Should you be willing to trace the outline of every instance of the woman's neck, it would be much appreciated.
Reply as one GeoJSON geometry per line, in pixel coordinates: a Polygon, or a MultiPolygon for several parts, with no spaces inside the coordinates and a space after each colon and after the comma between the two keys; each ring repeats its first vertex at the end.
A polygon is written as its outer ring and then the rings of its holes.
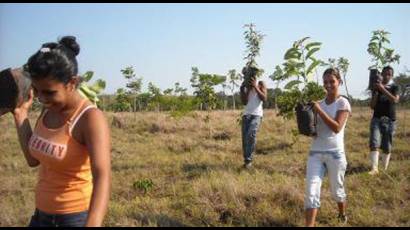
{"type": "Polygon", "coordinates": [[[61,112],[64,116],[70,116],[77,108],[81,102],[84,98],[80,96],[77,92],[74,92],[70,99],[62,109],[61,112]]]}
{"type": "Polygon", "coordinates": [[[334,93],[336,94],[328,94],[325,100],[326,100],[326,103],[329,104],[333,103],[339,96],[339,93],[334,93]]]}

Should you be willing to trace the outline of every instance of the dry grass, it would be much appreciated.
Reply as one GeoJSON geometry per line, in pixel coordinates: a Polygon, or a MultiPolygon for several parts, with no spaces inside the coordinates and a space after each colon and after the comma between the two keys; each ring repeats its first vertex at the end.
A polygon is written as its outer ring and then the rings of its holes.
{"type": "MultiPolygon", "coordinates": [[[[240,126],[236,121],[241,111],[215,111],[211,113],[209,125],[204,120],[206,112],[195,112],[189,116],[179,119],[172,118],[165,113],[107,113],[110,123],[115,115],[123,124],[122,129],[112,126],[113,148],[112,154],[113,188],[108,214],[105,221],[105,226],[302,226],[304,222],[303,203],[305,168],[310,139],[306,137],[300,137],[297,143],[292,146],[291,128],[295,128],[294,122],[285,122],[271,110],[266,110],[258,136],[254,169],[247,171],[241,170],[242,158],[240,126]],[[132,185],[137,181],[151,179],[154,184],[146,193],[132,185]]],[[[349,120],[345,136],[348,165],[346,180],[349,222],[346,226],[410,226],[410,124],[404,125],[404,111],[399,111],[399,121],[390,170],[374,178],[366,174],[369,168],[368,157],[368,142],[370,110],[366,108],[354,108],[353,117],[349,120]]],[[[11,116],[0,117],[0,146],[2,150],[0,157],[0,211],[0,226],[26,226],[34,209],[34,187],[36,182],[37,170],[28,168],[20,150],[11,116]]],[[[335,218],[337,212],[335,204],[331,199],[327,179],[322,188],[322,205],[318,218],[318,226],[339,226],[335,218]]]]}

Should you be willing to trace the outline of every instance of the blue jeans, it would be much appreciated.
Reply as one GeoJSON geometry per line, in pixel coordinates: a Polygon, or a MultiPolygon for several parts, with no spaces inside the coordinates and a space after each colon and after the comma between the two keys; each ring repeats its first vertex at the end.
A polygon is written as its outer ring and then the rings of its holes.
{"type": "Polygon", "coordinates": [[[80,212],[81,213],[63,214],[48,214],[36,209],[34,214],[31,219],[29,226],[30,227],[84,227],[86,223],[88,215],[88,211],[80,212]]]}
{"type": "Polygon", "coordinates": [[[392,145],[393,141],[393,137],[396,127],[396,122],[391,120],[390,118],[386,117],[379,118],[373,117],[370,124],[370,133],[369,146],[371,149],[375,149],[380,148],[385,152],[383,153],[391,153],[392,145]]]}
{"type": "Polygon", "coordinates": [[[256,142],[256,134],[260,125],[262,118],[261,116],[253,115],[244,115],[242,118],[242,146],[244,159],[245,163],[251,162],[253,158],[253,153],[255,148],[256,142]]]}
{"type": "Polygon", "coordinates": [[[305,199],[304,203],[305,209],[318,208],[320,207],[320,201],[321,187],[324,176],[327,171],[329,176],[330,188],[332,197],[336,202],[340,203],[346,201],[346,194],[344,186],[344,178],[347,165],[346,157],[344,152],[338,151],[311,151],[308,158],[307,167],[306,178],[305,199]]]}

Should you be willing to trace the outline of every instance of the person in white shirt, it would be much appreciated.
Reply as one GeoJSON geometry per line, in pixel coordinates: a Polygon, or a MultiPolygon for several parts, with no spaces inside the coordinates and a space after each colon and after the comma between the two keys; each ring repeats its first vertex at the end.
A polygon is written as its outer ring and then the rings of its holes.
{"type": "Polygon", "coordinates": [[[345,224],[347,220],[346,213],[346,194],[344,186],[344,177],[347,165],[344,144],[344,132],[347,119],[352,110],[348,100],[339,94],[339,86],[343,83],[339,71],[335,68],[328,68],[323,75],[323,81],[326,92],[326,98],[318,102],[313,102],[313,109],[317,117],[317,133],[311,146],[307,164],[306,177],[305,199],[304,203],[305,209],[306,226],[314,226],[318,210],[320,206],[320,196],[321,186],[326,170],[329,176],[330,188],[332,197],[337,203],[339,214],[338,219],[345,224]]]}
{"type": "MultiPolygon", "coordinates": [[[[256,82],[256,76],[251,76],[251,80],[248,85],[248,83],[244,81],[241,86],[240,89],[241,100],[244,105],[246,105],[242,118],[242,145],[244,161],[244,167],[249,169],[252,165],[253,155],[256,143],[256,134],[260,125],[263,115],[263,110],[262,103],[267,100],[267,89],[265,83],[262,81],[256,82]]],[[[252,71],[255,73],[257,71],[252,71]]]]}

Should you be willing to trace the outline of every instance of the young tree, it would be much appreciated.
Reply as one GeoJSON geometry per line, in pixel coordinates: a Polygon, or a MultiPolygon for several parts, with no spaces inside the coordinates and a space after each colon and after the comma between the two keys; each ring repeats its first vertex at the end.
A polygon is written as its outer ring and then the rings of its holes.
{"type": "MultiPolygon", "coordinates": [[[[123,75],[128,81],[126,85],[127,89],[128,87],[128,92],[127,92],[130,96],[130,100],[132,101],[133,109],[134,113],[136,111],[137,105],[136,107],[138,95],[140,94],[142,86],[142,77],[138,78],[136,75],[134,70],[132,66],[129,66],[124,69],[120,70],[123,75]]],[[[141,106],[139,101],[139,109],[141,109],[141,106]]]]}
{"type": "Polygon", "coordinates": [[[231,69],[230,71],[229,69],[227,76],[227,80],[229,85],[227,86],[231,91],[232,96],[232,100],[233,110],[235,110],[235,89],[240,86],[240,82],[242,81],[242,75],[238,74],[235,69],[231,69]]]}
{"type": "Polygon", "coordinates": [[[325,92],[323,88],[311,79],[313,79],[313,73],[318,66],[323,63],[321,60],[316,59],[313,55],[320,50],[321,42],[315,42],[305,43],[310,37],[306,37],[299,40],[295,41],[290,49],[287,50],[284,56],[285,62],[281,65],[284,67],[276,66],[274,72],[271,76],[272,81],[288,81],[284,88],[284,91],[278,96],[277,103],[279,110],[279,114],[288,119],[292,118],[294,115],[294,110],[298,104],[305,104],[311,101],[318,100],[325,96],[325,92]]]}
{"type": "Polygon", "coordinates": [[[115,103],[113,106],[113,110],[117,112],[129,111],[131,108],[130,100],[129,96],[125,90],[126,89],[120,88],[118,89],[117,89],[115,97],[115,103]]]}
{"type": "Polygon", "coordinates": [[[269,76],[270,79],[275,83],[276,83],[276,86],[273,92],[274,96],[274,105],[276,111],[278,109],[277,100],[278,97],[282,91],[280,90],[279,85],[280,81],[279,79],[283,76],[283,72],[280,66],[276,66],[275,69],[274,73],[269,76]]]}
{"type": "Polygon", "coordinates": [[[351,100],[354,98],[349,94],[348,89],[346,78],[346,77],[348,70],[350,64],[348,59],[343,57],[339,57],[337,60],[332,58],[330,58],[328,59],[328,63],[324,64],[335,68],[337,68],[340,72],[340,73],[343,77],[343,81],[345,86],[347,97],[351,100]]]}
{"type": "Polygon", "coordinates": [[[260,55],[260,46],[264,37],[267,36],[255,30],[255,25],[251,23],[243,26],[246,28],[244,34],[246,46],[246,54],[244,58],[247,61],[244,68],[242,69],[242,73],[246,82],[248,83],[250,81],[250,77],[255,75],[255,73],[258,78],[259,77],[264,73],[263,69],[259,68],[256,62],[256,57],[260,55]],[[256,71],[256,73],[253,72],[256,71]]]}
{"type": "Polygon", "coordinates": [[[195,88],[194,94],[205,107],[206,110],[211,110],[215,108],[217,101],[217,97],[214,88],[214,86],[218,85],[226,81],[226,77],[221,75],[213,74],[200,74],[198,68],[194,67],[193,66],[192,71],[191,84],[193,88],[195,88]]]}
{"type": "Polygon", "coordinates": [[[390,33],[384,30],[377,30],[372,32],[372,36],[368,45],[367,53],[368,52],[372,57],[372,61],[375,63],[368,68],[371,69],[376,69],[380,71],[385,66],[395,62],[399,63],[400,57],[400,55],[396,54],[394,54],[394,49],[386,47],[389,43],[390,45],[390,39],[389,41],[388,36],[390,33]]]}
{"type": "Polygon", "coordinates": [[[161,90],[151,82],[149,82],[148,87],[148,91],[150,95],[150,101],[148,105],[149,107],[154,108],[155,108],[157,112],[160,111],[160,105],[162,98],[161,90]]]}
{"type": "Polygon", "coordinates": [[[403,103],[407,103],[407,105],[410,101],[410,74],[402,73],[400,73],[399,76],[396,77],[392,80],[399,86],[400,90],[400,101],[403,103]]]}

